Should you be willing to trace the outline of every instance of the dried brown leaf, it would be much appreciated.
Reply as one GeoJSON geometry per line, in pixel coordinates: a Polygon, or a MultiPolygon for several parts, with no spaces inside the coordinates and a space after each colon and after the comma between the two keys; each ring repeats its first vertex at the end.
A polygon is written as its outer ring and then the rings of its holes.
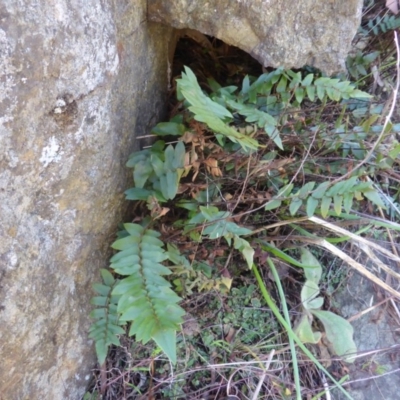
{"type": "Polygon", "coordinates": [[[204,161],[204,163],[206,166],[207,170],[212,176],[217,177],[221,177],[223,176],[222,172],[218,166],[218,161],[214,158],[210,157],[204,161]]]}

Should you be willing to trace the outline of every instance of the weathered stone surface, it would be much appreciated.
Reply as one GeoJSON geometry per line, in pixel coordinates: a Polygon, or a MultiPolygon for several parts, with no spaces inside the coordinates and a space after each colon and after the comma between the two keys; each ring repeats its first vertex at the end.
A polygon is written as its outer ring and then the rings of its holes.
{"type": "Polygon", "coordinates": [[[299,68],[305,65],[312,65],[330,74],[343,69],[345,59],[350,48],[351,41],[355,34],[360,22],[363,0],[336,0],[326,1],[304,0],[299,1],[283,0],[148,0],[148,16],[150,20],[163,23],[179,29],[195,29],[205,34],[216,37],[228,44],[239,47],[250,54],[265,66],[293,68],[299,68]]]}
{"type": "MultiPolygon", "coordinates": [[[[399,399],[400,358],[398,320],[392,312],[390,302],[379,305],[386,295],[373,283],[358,273],[354,272],[339,292],[335,296],[335,306],[339,308],[341,314],[347,318],[356,317],[352,323],[354,330],[354,339],[360,356],[353,364],[349,365],[349,385],[345,387],[354,400],[365,400],[376,399],[395,400],[399,399]]],[[[373,258],[360,255],[358,260],[384,282],[393,282],[393,278],[389,279],[384,271],[378,267],[373,258]]],[[[398,263],[375,251],[375,257],[388,267],[394,271],[398,271],[398,263]]],[[[345,396],[336,389],[332,397],[338,400],[345,400],[345,396]]],[[[393,248],[384,242],[377,240],[378,245],[384,246],[391,252],[393,248]]],[[[400,250],[400,246],[396,245],[397,254],[400,250]]]]}
{"type": "Polygon", "coordinates": [[[92,282],[99,280],[99,269],[107,264],[108,248],[122,211],[123,192],[127,187],[127,172],[124,165],[134,146],[134,135],[148,133],[148,128],[158,120],[165,101],[167,85],[167,42],[172,30],[157,24],[146,24],[146,0],[53,0],[4,0],[0,6],[0,360],[0,398],[4,400],[27,399],[78,400],[83,393],[94,361],[94,351],[87,337],[92,282]]]}

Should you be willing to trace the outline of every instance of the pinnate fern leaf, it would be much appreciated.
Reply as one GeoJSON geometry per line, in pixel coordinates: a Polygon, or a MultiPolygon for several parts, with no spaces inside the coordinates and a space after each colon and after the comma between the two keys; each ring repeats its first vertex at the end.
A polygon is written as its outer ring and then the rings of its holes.
{"type": "Polygon", "coordinates": [[[181,323],[184,310],[176,304],[182,299],[170,288],[170,283],[162,277],[171,273],[169,269],[160,263],[169,257],[163,248],[163,242],[158,239],[159,233],[136,224],[128,223],[124,227],[128,235],[115,241],[112,247],[120,251],[111,258],[111,267],[119,274],[126,277],[117,284],[113,291],[113,295],[120,296],[118,304],[118,311],[121,315],[120,321],[131,322],[129,336],[135,335],[137,340],[145,343],[152,339],[156,342],[167,355],[174,364],[176,357],[175,343],[176,331],[181,323]]]}
{"type": "Polygon", "coordinates": [[[92,298],[92,302],[97,308],[91,312],[90,317],[95,320],[90,329],[89,333],[89,337],[95,340],[96,353],[100,364],[103,364],[106,358],[109,345],[113,344],[118,346],[120,343],[117,335],[124,333],[124,329],[120,326],[122,324],[119,319],[119,315],[117,311],[117,305],[120,296],[112,294],[112,290],[117,282],[109,271],[102,269],[101,272],[104,284],[94,284],[93,288],[98,295],[92,298]]]}
{"type": "Polygon", "coordinates": [[[235,129],[227,124],[226,122],[233,119],[232,114],[223,106],[215,102],[203,93],[197,81],[196,77],[190,68],[185,67],[185,72],[182,73],[182,78],[177,80],[179,93],[190,103],[189,110],[193,113],[196,120],[204,123],[215,132],[226,137],[235,143],[239,143],[245,150],[251,149],[254,150],[258,148],[258,142],[254,139],[239,132],[235,129]]]}

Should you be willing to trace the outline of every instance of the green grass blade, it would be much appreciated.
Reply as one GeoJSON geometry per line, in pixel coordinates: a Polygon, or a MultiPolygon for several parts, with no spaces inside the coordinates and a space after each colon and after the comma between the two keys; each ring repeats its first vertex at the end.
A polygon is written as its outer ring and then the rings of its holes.
{"type": "Polygon", "coordinates": [[[346,398],[350,400],[354,400],[348,393],[333,377],[314,356],[306,347],[297,336],[290,327],[287,323],[285,319],[280,313],[278,308],[275,304],[268,292],[262,279],[257,267],[254,263],[252,269],[255,276],[261,291],[266,302],[269,307],[275,316],[281,324],[285,329],[289,337],[290,337],[296,342],[299,347],[307,356],[325,375],[329,377],[338,389],[344,394],[346,398]]]}

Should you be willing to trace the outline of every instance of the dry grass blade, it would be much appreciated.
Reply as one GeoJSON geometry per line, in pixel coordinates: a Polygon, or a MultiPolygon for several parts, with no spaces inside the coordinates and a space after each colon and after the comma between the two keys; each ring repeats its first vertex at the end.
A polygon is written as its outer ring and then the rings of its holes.
{"type": "Polygon", "coordinates": [[[400,299],[400,293],[378,278],[374,274],[367,270],[364,266],[359,263],[342,251],[327,241],[323,239],[304,237],[301,239],[305,242],[311,243],[322,247],[329,251],[334,255],[340,258],[360,273],[369,279],[374,283],[382,288],[394,296],[400,299]]]}
{"type": "Polygon", "coordinates": [[[364,238],[336,225],[323,220],[317,217],[310,217],[309,220],[330,230],[339,235],[350,237],[352,239],[357,242],[363,243],[368,246],[377,250],[389,258],[397,262],[400,262],[400,258],[383,247],[369,240],[364,238]]]}
{"type": "Polygon", "coordinates": [[[383,270],[387,273],[400,281],[400,274],[397,273],[390,268],[385,265],[373,252],[370,247],[365,244],[366,243],[355,242],[355,243],[369,258],[369,259],[375,263],[377,267],[383,270]]]}
{"type": "Polygon", "coordinates": [[[358,262],[353,259],[341,250],[340,250],[332,244],[323,239],[305,238],[304,237],[305,241],[309,241],[330,251],[334,255],[340,258],[360,273],[380,287],[399,299],[400,299],[400,292],[394,289],[370,272],[362,265],[358,262]]]}
{"type": "Polygon", "coordinates": [[[265,370],[259,380],[258,384],[253,394],[252,399],[253,400],[259,399],[258,398],[258,397],[267,374],[266,372],[268,370],[272,360],[275,354],[275,350],[273,349],[269,355],[266,365],[266,371],[265,370]]]}

